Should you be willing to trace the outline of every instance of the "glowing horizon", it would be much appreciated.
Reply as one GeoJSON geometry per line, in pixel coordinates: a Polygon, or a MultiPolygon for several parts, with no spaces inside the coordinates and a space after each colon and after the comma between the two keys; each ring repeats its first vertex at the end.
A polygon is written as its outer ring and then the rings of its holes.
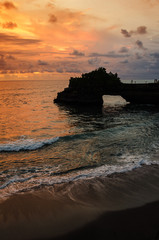
{"type": "Polygon", "coordinates": [[[122,79],[131,78],[135,79],[140,78],[150,79],[159,78],[159,53],[158,49],[159,37],[159,32],[158,28],[159,22],[158,16],[159,6],[159,0],[121,0],[117,2],[115,0],[109,1],[100,0],[96,1],[84,0],[79,1],[71,0],[66,1],[62,0],[15,0],[11,1],[1,1],[0,6],[0,80],[37,79],[67,79],[71,76],[78,75],[82,73],[90,71],[101,66],[106,68],[108,71],[117,72],[122,79]]]}

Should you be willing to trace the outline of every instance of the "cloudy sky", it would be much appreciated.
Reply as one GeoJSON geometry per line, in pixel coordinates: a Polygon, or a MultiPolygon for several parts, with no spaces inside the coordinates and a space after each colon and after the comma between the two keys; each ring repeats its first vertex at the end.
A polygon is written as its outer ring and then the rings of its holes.
{"type": "Polygon", "coordinates": [[[59,0],[20,0],[6,1],[0,0],[0,80],[15,79],[67,79],[71,76],[77,76],[82,73],[90,71],[101,66],[106,68],[108,72],[110,71],[118,73],[121,79],[150,79],[159,78],[159,0],[59,0]]]}

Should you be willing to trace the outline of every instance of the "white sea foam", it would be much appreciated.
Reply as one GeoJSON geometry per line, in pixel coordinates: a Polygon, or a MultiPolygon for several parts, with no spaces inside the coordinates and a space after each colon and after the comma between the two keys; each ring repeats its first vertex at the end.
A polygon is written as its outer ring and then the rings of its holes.
{"type": "Polygon", "coordinates": [[[69,173],[63,174],[65,175],[59,173],[58,175],[54,175],[55,169],[54,167],[48,169],[43,169],[43,173],[37,170],[34,174],[28,171],[26,174],[19,176],[16,175],[11,177],[4,182],[0,187],[0,201],[3,200],[16,193],[26,191],[30,191],[34,189],[34,187],[47,186],[52,186],[55,184],[59,184],[73,182],[84,179],[90,179],[98,177],[104,177],[112,175],[112,174],[128,172],[132,171],[145,165],[149,165],[158,164],[158,162],[152,162],[147,160],[141,159],[140,160],[140,161],[135,163],[135,162],[124,164],[124,166],[120,165],[108,165],[106,164],[98,167],[80,170],[75,171],[69,173]]]}
{"type": "Polygon", "coordinates": [[[14,176],[16,177],[14,177],[7,181],[1,186],[0,185],[0,190],[3,189],[4,189],[10,185],[14,183],[19,183],[17,182],[21,183],[25,182],[31,179],[32,178],[34,177],[32,176],[31,176],[27,178],[21,178],[14,176]]]}
{"type": "Polygon", "coordinates": [[[59,140],[59,137],[55,137],[55,138],[39,140],[29,139],[21,139],[13,142],[9,142],[4,144],[0,144],[0,152],[14,152],[34,150],[41,148],[46,145],[50,145],[59,140]]]}

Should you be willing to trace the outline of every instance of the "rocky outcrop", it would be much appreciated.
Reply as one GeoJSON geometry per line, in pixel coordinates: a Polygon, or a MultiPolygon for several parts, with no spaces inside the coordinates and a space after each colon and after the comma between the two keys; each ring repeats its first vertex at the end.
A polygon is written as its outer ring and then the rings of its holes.
{"type": "Polygon", "coordinates": [[[89,104],[98,105],[102,105],[103,101],[102,97],[103,95],[106,91],[111,92],[117,91],[118,87],[122,84],[119,79],[117,74],[108,73],[110,74],[108,74],[104,68],[100,68],[96,70],[89,73],[83,74],[82,73],[82,77],[78,78],[70,78],[69,87],[64,89],[64,91],[60,92],[57,94],[57,98],[53,100],[56,103],[72,104],[81,105],[86,105],[84,104],[91,105],[89,104]]]}
{"type": "Polygon", "coordinates": [[[122,90],[121,88],[120,94],[127,102],[139,104],[152,104],[159,105],[159,84],[157,83],[150,83],[148,84],[124,84],[122,90]]]}
{"type": "Polygon", "coordinates": [[[54,99],[54,102],[57,103],[73,104],[82,105],[86,104],[88,105],[93,104],[98,105],[102,105],[103,103],[102,95],[99,91],[99,93],[96,91],[90,91],[84,90],[79,91],[69,88],[65,88],[63,92],[59,92],[56,99],[54,99]]]}
{"type": "Polygon", "coordinates": [[[100,68],[96,70],[89,73],[84,74],[79,78],[70,78],[69,86],[62,91],[57,94],[57,98],[53,100],[56,103],[80,105],[103,105],[103,100],[102,95],[119,95],[123,97],[126,101],[131,103],[152,104],[159,104],[159,83],[145,84],[123,84],[117,74],[107,73],[105,68],[100,68]]]}

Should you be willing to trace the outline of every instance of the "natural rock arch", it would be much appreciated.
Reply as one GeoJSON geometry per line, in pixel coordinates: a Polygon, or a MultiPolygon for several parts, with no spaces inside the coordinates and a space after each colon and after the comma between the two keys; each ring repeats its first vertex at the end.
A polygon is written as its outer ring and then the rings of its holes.
{"type": "Polygon", "coordinates": [[[68,88],[65,88],[63,92],[58,93],[57,98],[53,100],[56,103],[70,104],[79,105],[91,104],[102,105],[103,101],[102,95],[119,95],[123,97],[127,102],[133,103],[137,103],[148,104],[146,103],[155,104],[159,104],[159,83],[143,84],[125,84],[121,82],[119,77],[117,73],[113,74],[114,73],[107,73],[105,68],[101,67],[91,72],[83,74],[81,77],[73,78],[71,76],[68,88]]]}

